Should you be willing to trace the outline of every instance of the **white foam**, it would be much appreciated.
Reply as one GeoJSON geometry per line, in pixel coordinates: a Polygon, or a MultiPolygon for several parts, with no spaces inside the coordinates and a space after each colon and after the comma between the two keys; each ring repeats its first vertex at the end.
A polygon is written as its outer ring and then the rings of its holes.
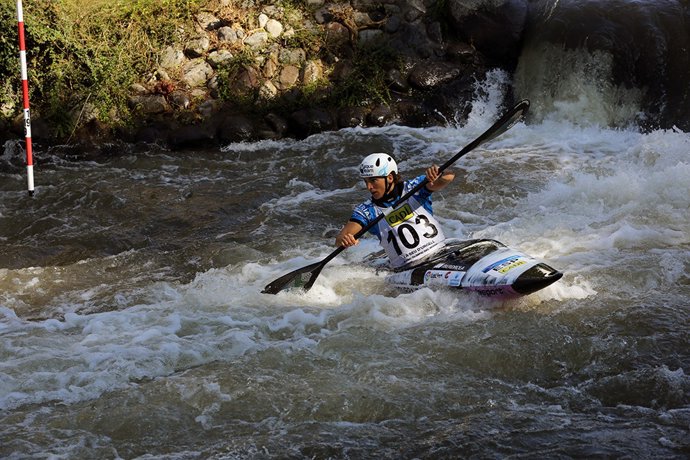
{"type": "MultiPolygon", "coordinates": [[[[42,267],[0,271],[3,290],[0,311],[0,410],[50,401],[69,403],[92,399],[141,379],[173,375],[180,370],[215,361],[229,361],[270,347],[314,350],[323,339],[352,328],[394,331],[432,322],[480,321],[491,316],[491,310],[504,306],[474,297],[424,289],[408,294],[391,293],[372,268],[361,265],[366,255],[379,249],[377,241],[368,238],[328,263],[310,292],[282,292],[274,296],[259,293],[264,285],[286,273],[324,258],[333,250],[332,243],[304,238],[302,244],[284,248],[264,261],[261,256],[202,271],[190,283],[156,282],[137,287],[136,296],[122,287],[139,275],[135,271],[120,274],[138,262],[133,253],[61,267],[42,267]],[[102,280],[113,271],[119,272],[111,311],[86,315],[73,312],[99,298],[101,303],[108,288],[102,280]],[[24,300],[30,295],[56,318],[29,322],[14,312],[31,307],[24,300]],[[100,262],[118,270],[97,271],[100,262]]],[[[532,308],[613,291],[613,295],[629,294],[641,279],[652,288],[687,281],[690,177],[688,134],[675,130],[641,133],[576,125],[551,119],[535,125],[518,124],[498,139],[465,157],[462,166],[473,191],[461,194],[455,184],[435,198],[435,207],[448,236],[493,238],[541,258],[567,273],[561,281],[527,298],[520,305],[532,308]],[[628,271],[645,269],[658,273],[625,278],[628,271]],[[510,180],[492,180],[504,172],[510,180]]],[[[228,145],[228,153],[291,148],[309,155],[312,144],[333,143],[332,153],[341,149],[341,137],[383,137],[399,153],[406,170],[413,171],[432,162],[441,163],[481,133],[501,110],[492,91],[477,105],[466,127],[419,129],[391,127],[326,134],[300,142],[228,145]]],[[[306,212],[301,209],[356,192],[356,188],[324,189],[298,175],[288,183],[285,196],[266,202],[267,212],[306,212]]],[[[210,427],[216,406],[205,406],[198,422],[210,427]]],[[[208,391],[219,393],[210,381],[208,391]]],[[[496,74],[496,87],[504,83],[496,74]]]]}

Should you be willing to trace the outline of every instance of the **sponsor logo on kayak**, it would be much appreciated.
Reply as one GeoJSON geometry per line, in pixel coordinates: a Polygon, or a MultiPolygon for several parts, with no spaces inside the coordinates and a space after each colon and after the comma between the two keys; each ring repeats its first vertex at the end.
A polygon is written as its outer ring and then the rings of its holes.
{"type": "Polygon", "coordinates": [[[517,260],[513,262],[496,270],[500,273],[504,274],[508,272],[510,270],[516,267],[523,265],[527,263],[525,260],[517,260]]]}
{"type": "Polygon", "coordinates": [[[444,264],[439,267],[441,269],[446,269],[455,271],[459,271],[463,272],[467,270],[467,266],[463,265],[458,265],[444,264]]]}
{"type": "Polygon", "coordinates": [[[413,216],[413,212],[411,206],[408,204],[406,204],[398,208],[387,214],[385,218],[388,223],[392,228],[412,218],[413,216]]]}
{"type": "Polygon", "coordinates": [[[490,297],[494,296],[498,296],[506,294],[507,292],[505,288],[491,288],[489,289],[483,289],[475,290],[475,292],[481,296],[490,297]]]}
{"type": "Polygon", "coordinates": [[[464,273],[465,272],[456,272],[451,275],[449,280],[448,281],[448,285],[452,287],[456,287],[460,286],[462,277],[463,277],[464,273]]]}
{"type": "Polygon", "coordinates": [[[447,278],[447,277],[444,272],[437,271],[431,270],[427,270],[424,276],[424,282],[425,284],[432,280],[435,280],[447,278]]]}
{"type": "Polygon", "coordinates": [[[504,274],[516,267],[523,265],[528,262],[518,255],[515,255],[501,260],[483,269],[482,272],[486,273],[493,270],[499,273],[504,274]]]}

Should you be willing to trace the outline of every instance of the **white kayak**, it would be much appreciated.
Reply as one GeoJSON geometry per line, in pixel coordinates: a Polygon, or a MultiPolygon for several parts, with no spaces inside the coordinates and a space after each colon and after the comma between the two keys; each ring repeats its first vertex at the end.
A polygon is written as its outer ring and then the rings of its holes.
{"type": "MultiPolygon", "coordinates": [[[[409,291],[425,287],[459,289],[473,291],[482,296],[503,298],[528,295],[546,287],[559,280],[564,274],[544,262],[521,252],[512,249],[497,241],[488,239],[462,240],[447,240],[445,249],[432,258],[413,267],[383,272],[387,284],[396,288],[409,291]]],[[[381,274],[381,266],[388,262],[381,251],[371,258],[372,265],[378,268],[381,274]]]]}

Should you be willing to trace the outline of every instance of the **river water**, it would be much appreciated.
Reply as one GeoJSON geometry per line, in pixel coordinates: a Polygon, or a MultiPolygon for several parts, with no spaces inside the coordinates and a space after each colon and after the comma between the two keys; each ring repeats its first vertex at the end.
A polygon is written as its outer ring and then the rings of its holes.
{"type": "Polygon", "coordinates": [[[440,164],[478,136],[503,113],[501,85],[489,86],[476,101],[468,123],[444,128],[416,129],[395,126],[324,133],[307,139],[235,144],[217,150],[170,152],[149,146],[110,146],[109,154],[80,159],[46,149],[38,154],[35,197],[28,198],[18,143],[6,143],[0,165],[0,458],[36,458],[500,458],[507,457],[686,458],[690,453],[690,208],[690,135],[677,129],[642,133],[634,129],[609,129],[586,119],[594,110],[583,102],[517,125],[497,139],[464,156],[456,165],[457,181],[435,197],[435,210],[448,237],[494,239],[543,259],[566,274],[562,281],[520,300],[497,302],[463,294],[425,290],[405,294],[391,292],[363,259],[379,247],[370,238],[331,261],[308,293],[260,294],[261,289],[276,277],[329,255],[335,231],[348,219],[353,205],[367,196],[355,169],[363,155],[379,150],[394,153],[407,177],[422,173],[431,162],[440,164]]]}

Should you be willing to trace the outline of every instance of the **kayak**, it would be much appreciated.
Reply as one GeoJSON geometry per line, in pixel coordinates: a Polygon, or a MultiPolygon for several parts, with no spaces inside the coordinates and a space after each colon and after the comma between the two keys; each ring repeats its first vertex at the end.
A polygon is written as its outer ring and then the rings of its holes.
{"type": "Polygon", "coordinates": [[[472,291],[482,296],[498,298],[508,298],[528,295],[547,287],[560,279],[564,274],[544,262],[491,239],[474,239],[472,240],[447,240],[444,249],[429,259],[412,267],[406,267],[392,271],[380,268],[388,262],[382,252],[377,253],[370,258],[371,265],[377,268],[379,274],[383,274],[388,285],[398,289],[409,291],[427,287],[434,289],[445,288],[472,291]]]}

